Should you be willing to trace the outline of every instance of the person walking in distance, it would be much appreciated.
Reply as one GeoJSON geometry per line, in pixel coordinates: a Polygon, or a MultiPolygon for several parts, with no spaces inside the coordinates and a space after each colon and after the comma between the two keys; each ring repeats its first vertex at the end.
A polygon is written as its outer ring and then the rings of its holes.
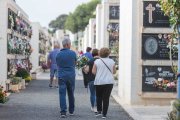
{"type": "Polygon", "coordinates": [[[66,117],[67,110],[66,99],[66,90],[68,94],[69,106],[69,115],[74,115],[75,103],[74,93],[75,85],[75,71],[76,57],[76,53],[74,51],[70,50],[71,44],[71,42],[69,38],[64,38],[64,40],[62,42],[63,47],[57,55],[56,60],[58,68],[58,76],[59,90],[59,94],[60,110],[61,116],[62,118],[66,117]]]}
{"type": "Polygon", "coordinates": [[[97,59],[99,59],[99,56],[98,51],[99,53],[98,49],[93,49],[92,52],[93,59],[90,60],[87,64],[87,65],[89,69],[89,71],[87,75],[88,77],[87,76],[88,82],[88,84],[90,92],[90,97],[91,109],[93,112],[97,112],[96,105],[96,99],[95,88],[94,84],[95,76],[92,72],[93,64],[94,66],[94,61],[97,59]]]}
{"type": "Polygon", "coordinates": [[[115,66],[115,62],[111,59],[109,58],[110,50],[107,48],[102,48],[99,53],[100,57],[100,58],[95,61],[93,66],[92,73],[96,75],[94,83],[96,87],[96,91],[97,107],[97,111],[96,116],[98,116],[102,115],[102,118],[105,119],[106,117],[109,105],[109,101],[111,92],[113,87],[114,81],[113,73],[114,75],[116,71],[115,66]]]}
{"type": "Polygon", "coordinates": [[[48,56],[48,61],[47,62],[48,66],[50,69],[50,80],[49,87],[52,88],[53,86],[53,81],[55,75],[55,78],[54,83],[56,88],[58,88],[57,77],[58,77],[57,74],[57,68],[56,59],[56,55],[59,53],[60,49],[58,48],[60,48],[58,43],[55,43],[54,48],[55,49],[51,51],[48,56]]]}
{"type": "MultiPolygon", "coordinates": [[[[86,53],[85,53],[82,55],[88,58],[88,62],[89,61],[93,59],[93,57],[91,53],[92,48],[91,47],[87,47],[86,49],[86,53]]],[[[88,84],[88,76],[83,70],[82,68],[83,79],[85,88],[87,88],[88,84]]]]}

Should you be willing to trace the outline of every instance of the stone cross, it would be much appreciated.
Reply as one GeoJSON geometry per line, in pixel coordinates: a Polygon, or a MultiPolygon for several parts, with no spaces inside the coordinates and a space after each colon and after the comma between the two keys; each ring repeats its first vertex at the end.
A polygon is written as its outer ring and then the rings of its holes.
{"type": "Polygon", "coordinates": [[[152,23],[153,22],[152,13],[155,9],[156,8],[151,5],[153,4],[149,4],[146,8],[147,11],[148,9],[149,13],[149,23],[152,23]]]}
{"type": "Polygon", "coordinates": [[[116,17],[114,16],[116,16],[116,11],[115,7],[112,7],[111,12],[112,16],[116,17]]]}

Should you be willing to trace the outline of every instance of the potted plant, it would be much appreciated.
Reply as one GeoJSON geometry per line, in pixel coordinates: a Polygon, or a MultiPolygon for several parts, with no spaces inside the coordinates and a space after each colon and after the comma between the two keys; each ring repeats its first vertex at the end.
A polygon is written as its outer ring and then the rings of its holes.
{"type": "Polygon", "coordinates": [[[47,64],[44,62],[43,62],[41,66],[44,72],[46,72],[44,71],[48,69],[48,68],[47,64]]]}
{"type": "Polygon", "coordinates": [[[22,77],[22,79],[24,79],[28,77],[29,76],[31,75],[29,73],[26,69],[22,68],[18,68],[15,76],[18,77],[22,77]]]}
{"type": "Polygon", "coordinates": [[[11,90],[14,92],[19,92],[19,86],[20,78],[18,77],[13,77],[11,80],[11,90]]]}
{"type": "Polygon", "coordinates": [[[28,84],[32,79],[31,76],[29,76],[25,78],[25,82],[27,86],[28,84]]]}
{"type": "Polygon", "coordinates": [[[3,103],[7,102],[8,98],[7,97],[6,91],[3,91],[3,86],[0,85],[0,103],[3,103]]]}
{"type": "Polygon", "coordinates": [[[26,78],[31,75],[29,73],[26,69],[22,68],[18,68],[15,76],[17,77],[21,77],[22,78],[21,83],[22,87],[21,85],[22,89],[25,89],[25,86],[26,85],[25,81],[26,83],[25,78],[26,78]]]}
{"type": "Polygon", "coordinates": [[[22,78],[20,77],[17,78],[19,79],[18,88],[19,90],[22,89],[22,78]]]}

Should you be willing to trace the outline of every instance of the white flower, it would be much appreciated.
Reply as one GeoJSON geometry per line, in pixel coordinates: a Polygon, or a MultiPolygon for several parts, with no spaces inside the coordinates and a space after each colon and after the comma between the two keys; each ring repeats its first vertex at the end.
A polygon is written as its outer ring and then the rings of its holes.
{"type": "Polygon", "coordinates": [[[173,82],[170,83],[172,88],[173,87],[175,86],[175,83],[173,82]]]}
{"type": "Polygon", "coordinates": [[[162,78],[158,78],[158,80],[160,83],[163,79],[162,78]]]}
{"type": "Polygon", "coordinates": [[[169,83],[168,82],[167,87],[170,87],[172,85],[169,83]]]}

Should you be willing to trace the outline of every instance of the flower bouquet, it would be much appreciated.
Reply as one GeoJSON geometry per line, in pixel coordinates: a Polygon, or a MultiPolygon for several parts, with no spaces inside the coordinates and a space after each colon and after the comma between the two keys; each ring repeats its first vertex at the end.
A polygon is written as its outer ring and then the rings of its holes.
{"type": "Polygon", "coordinates": [[[8,100],[7,96],[6,91],[3,91],[3,86],[0,85],[0,103],[4,103],[8,100]]]}
{"type": "Polygon", "coordinates": [[[80,56],[77,60],[76,66],[78,70],[79,69],[80,69],[86,65],[88,61],[89,61],[87,57],[83,56],[80,56]]]}
{"type": "Polygon", "coordinates": [[[41,65],[42,68],[45,73],[45,70],[49,69],[48,68],[48,66],[44,61],[41,65]]]}
{"type": "Polygon", "coordinates": [[[177,84],[175,80],[174,81],[166,80],[162,78],[159,78],[153,82],[153,87],[155,87],[159,89],[160,90],[168,91],[166,90],[169,89],[173,89],[171,90],[176,89],[176,84],[177,84]]]}

